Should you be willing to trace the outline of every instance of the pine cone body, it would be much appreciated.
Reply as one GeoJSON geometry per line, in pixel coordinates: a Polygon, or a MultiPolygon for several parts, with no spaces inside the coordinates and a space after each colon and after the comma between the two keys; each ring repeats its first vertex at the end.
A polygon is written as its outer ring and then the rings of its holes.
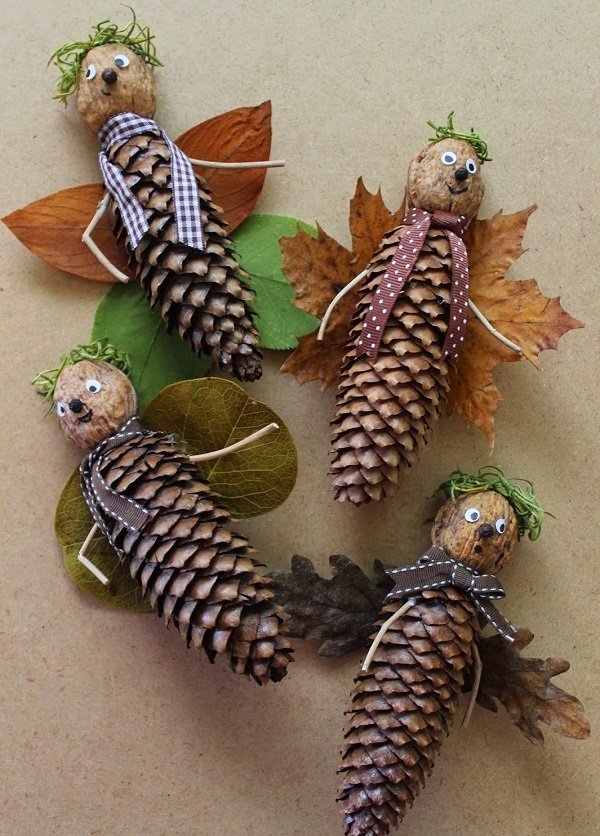
{"type": "Polygon", "coordinates": [[[234,672],[249,674],[260,684],[269,680],[278,681],[284,677],[292,653],[288,640],[280,634],[282,609],[273,602],[269,579],[259,574],[246,538],[229,530],[230,515],[200,477],[196,466],[175,448],[171,438],[162,433],[147,432],[127,439],[104,453],[100,473],[107,486],[121,495],[137,501],[151,516],[139,531],[133,531],[111,516],[102,514],[101,525],[115,550],[160,616],[175,626],[188,645],[204,649],[212,662],[218,652],[228,654],[234,672]]]}
{"type": "MultiPolygon", "coordinates": [[[[473,643],[478,626],[477,609],[459,589],[446,587],[440,590],[424,592],[414,598],[416,604],[390,626],[376,652],[368,673],[360,672],[356,678],[342,752],[343,781],[338,796],[344,817],[347,836],[382,836],[399,823],[419,792],[432,767],[459,700],[466,673],[472,663],[473,643]]],[[[400,606],[395,603],[383,608],[380,624],[400,606]]]]}
{"type": "MultiPolygon", "coordinates": [[[[170,151],[165,141],[154,133],[143,133],[111,146],[109,161],[121,168],[125,181],[142,206],[150,228],[131,255],[132,267],[153,308],[158,307],[169,331],[176,329],[180,336],[189,343],[197,354],[210,354],[218,366],[244,382],[259,379],[262,369],[258,334],[253,322],[250,305],[254,296],[247,283],[249,277],[237,263],[233,243],[227,236],[220,208],[213,203],[212,194],[202,179],[196,175],[205,244],[204,251],[179,243],[171,183],[170,151]]],[[[113,201],[112,207],[115,217],[115,236],[130,252],[129,240],[117,206],[113,201]]]]}
{"type": "Polygon", "coordinates": [[[448,240],[442,230],[430,229],[411,275],[397,300],[384,330],[378,356],[373,362],[364,354],[357,354],[356,346],[363,319],[406,228],[402,226],[388,232],[370,264],[351,325],[348,349],[342,367],[333,422],[332,469],[335,499],[359,504],[383,498],[398,481],[401,468],[414,462],[419,447],[439,413],[448,389],[448,364],[440,358],[448,323],[451,282],[451,254],[448,240]]]}

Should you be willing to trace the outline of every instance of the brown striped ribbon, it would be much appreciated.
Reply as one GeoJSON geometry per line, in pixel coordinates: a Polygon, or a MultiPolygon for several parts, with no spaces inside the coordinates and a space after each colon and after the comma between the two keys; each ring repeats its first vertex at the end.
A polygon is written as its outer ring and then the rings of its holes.
{"type": "Polygon", "coordinates": [[[398,598],[409,597],[412,593],[443,588],[447,586],[453,586],[465,592],[488,622],[508,641],[514,641],[518,630],[499,612],[490,600],[504,598],[506,593],[502,585],[494,575],[479,573],[462,563],[453,559],[439,546],[433,544],[414,565],[399,568],[385,569],[386,573],[390,575],[396,584],[385,600],[391,601],[398,598]]]}
{"type": "Polygon", "coordinates": [[[366,312],[357,344],[358,353],[366,353],[372,361],[377,358],[384,330],[397,299],[409,278],[423,246],[430,227],[443,230],[449,241],[452,259],[451,292],[449,322],[442,350],[442,359],[449,357],[452,364],[456,363],[464,340],[467,322],[468,290],[468,262],[466,248],[462,239],[468,223],[467,217],[439,210],[432,213],[421,209],[411,208],[407,212],[402,222],[407,228],[375,292],[372,303],[366,312]]]}
{"type": "Polygon", "coordinates": [[[80,467],[80,479],[83,495],[95,521],[106,534],[105,516],[119,521],[126,527],[134,531],[140,531],[149,517],[149,512],[138,503],[108,486],[102,476],[101,469],[104,463],[105,454],[125,441],[137,436],[141,437],[149,432],[143,425],[138,417],[134,416],[124,423],[115,434],[101,442],[83,461],[80,467]]]}

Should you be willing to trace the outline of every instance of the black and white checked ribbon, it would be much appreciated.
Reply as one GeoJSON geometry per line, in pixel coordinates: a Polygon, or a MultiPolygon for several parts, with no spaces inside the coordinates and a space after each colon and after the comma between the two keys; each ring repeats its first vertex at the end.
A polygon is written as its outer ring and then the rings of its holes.
{"type": "Polygon", "coordinates": [[[122,142],[142,133],[151,132],[155,133],[165,141],[169,149],[171,157],[171,186],[174,198],[175,212],[179,242],[203,251],[204,244],[198,188],[192,166],[188,158],[169,138],[154,120],[139,116],[134,113],[120,113],[110,118],[99,131],[99,137],[102,149],[99,154],[99,163],[107,189],[118,205],[129,239],[131,250],[135,249],[143,236],[148,230],[148,223],[141,205],[126,183],[120,168],[108,159],[108,152],[115,143],[122,142]]]}
{"type": "Polygon", "coordinates": [[[442,588],[446,586],[453,586],[465,592],[473,603],[489,623],[508,641],[514,641],[518,630],[505,618],[491,602],[491,599],[503,599],[506,593],[502,585],[494,575],[479,573],[462,563],[453,559],[439,546],[434,545],[412,566],[384,570],[392,577],[396,585],[387,596],[385,600],[393,600],[411,595],[412,593],[442,588]]]}

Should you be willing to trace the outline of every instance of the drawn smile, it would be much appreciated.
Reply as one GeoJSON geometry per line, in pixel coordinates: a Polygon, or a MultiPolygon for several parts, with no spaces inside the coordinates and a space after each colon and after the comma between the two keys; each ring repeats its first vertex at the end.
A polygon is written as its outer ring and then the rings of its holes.
{"type": "Polygon", "coordinates": [[[459,195],[468,191],[468,186],[463,188],[455,188],[451,187],[448,183],[446,183],[447,187],[452,195],[459,195]]]}
{"type": "Polygon", "coordinates": [[[111,94],[110,92],[103,89],[101,89],[100,92],[103,96],[110,96],[111,94]]]}
{"type": "Polygon", "coordinates": [[[78,423],[89,423],[93,415],[93,411],[91,408],[89,411],[82,416],[77,419],[78,423]]]}

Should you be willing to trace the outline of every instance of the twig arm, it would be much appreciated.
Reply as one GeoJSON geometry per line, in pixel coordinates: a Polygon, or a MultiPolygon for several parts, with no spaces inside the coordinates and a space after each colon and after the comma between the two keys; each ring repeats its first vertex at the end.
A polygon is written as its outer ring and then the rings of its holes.
{"type": "Polygon", "coordinates": [[[192,165],[213,169],[247,169],[270,168],[283,167],[287,164],[285,160],[250,161],[248,162],[223,162],[203,160],[192,158],[188,158],[192,165]]]}
{"type": "Polygon", "coordinates": [[[473,654],[475,666],[474,680],[469,703],[463,719],[462,726],[463,728],[468,727],[471,717],[477,698],[480,686],[483,666],[476,642],[473,645],[473,654]]]}
{"type": "Polygon", "coordinates": [[[317,340],[322,341],[330,317],[334,309],[343,297],[355,287],[358,283],[364,279],[368,272],[368,270],[366,269],[357,276],[345,286],[342,289],[334,298],[328,307],[321,322],[317,336],[317,340]]]}
{"type": "Polygon", "coordinates": [[[490,333],[502,343],[520,355],[524,355],[522,349],[516,344],[512,342],[502,334],[495,328],[491,324],[477,306],[469,299],[469,307],[475,316],[490,333]]]}
{"type": "Polygon", "coordinates": [[[78,554],[78,559],[102,584],[106,586],[109,584],[109,580],[84,554],[98,531],[98,526],[95,522],[82,545],[78,554]]]}
{"type": "Polygon", "coordinates": [[[415,599],[409,599],[406,603],[391,615],[381,626],[377,634],[370,647],[362,667],[362,672],[368,672],[371,663],[376,651],[384,636],[394,622],[415,604],[415,599]]]}
{"type": "Polygon", "coordinates": [[[121,282],[126,283],[130,281],[130,277],[118,269],[104,254],[93,240],[92,235],[95,228],[103,216],[110,202],[110,196],[107,192],[99,204],[96,212],[82,236],[82,240],[102,265],[116,278],[121,282]]]}
{"type": "Polygon", "coordinates": [[[249,445],[261,438],[279,429],[279,425],[273,422],[245,438],[226,447],[216,451],[212,451],[208,453],[194,455],[189,457],[189,461],[196,462],[207,461],[213,459],[232,453],[249,445]]]}

